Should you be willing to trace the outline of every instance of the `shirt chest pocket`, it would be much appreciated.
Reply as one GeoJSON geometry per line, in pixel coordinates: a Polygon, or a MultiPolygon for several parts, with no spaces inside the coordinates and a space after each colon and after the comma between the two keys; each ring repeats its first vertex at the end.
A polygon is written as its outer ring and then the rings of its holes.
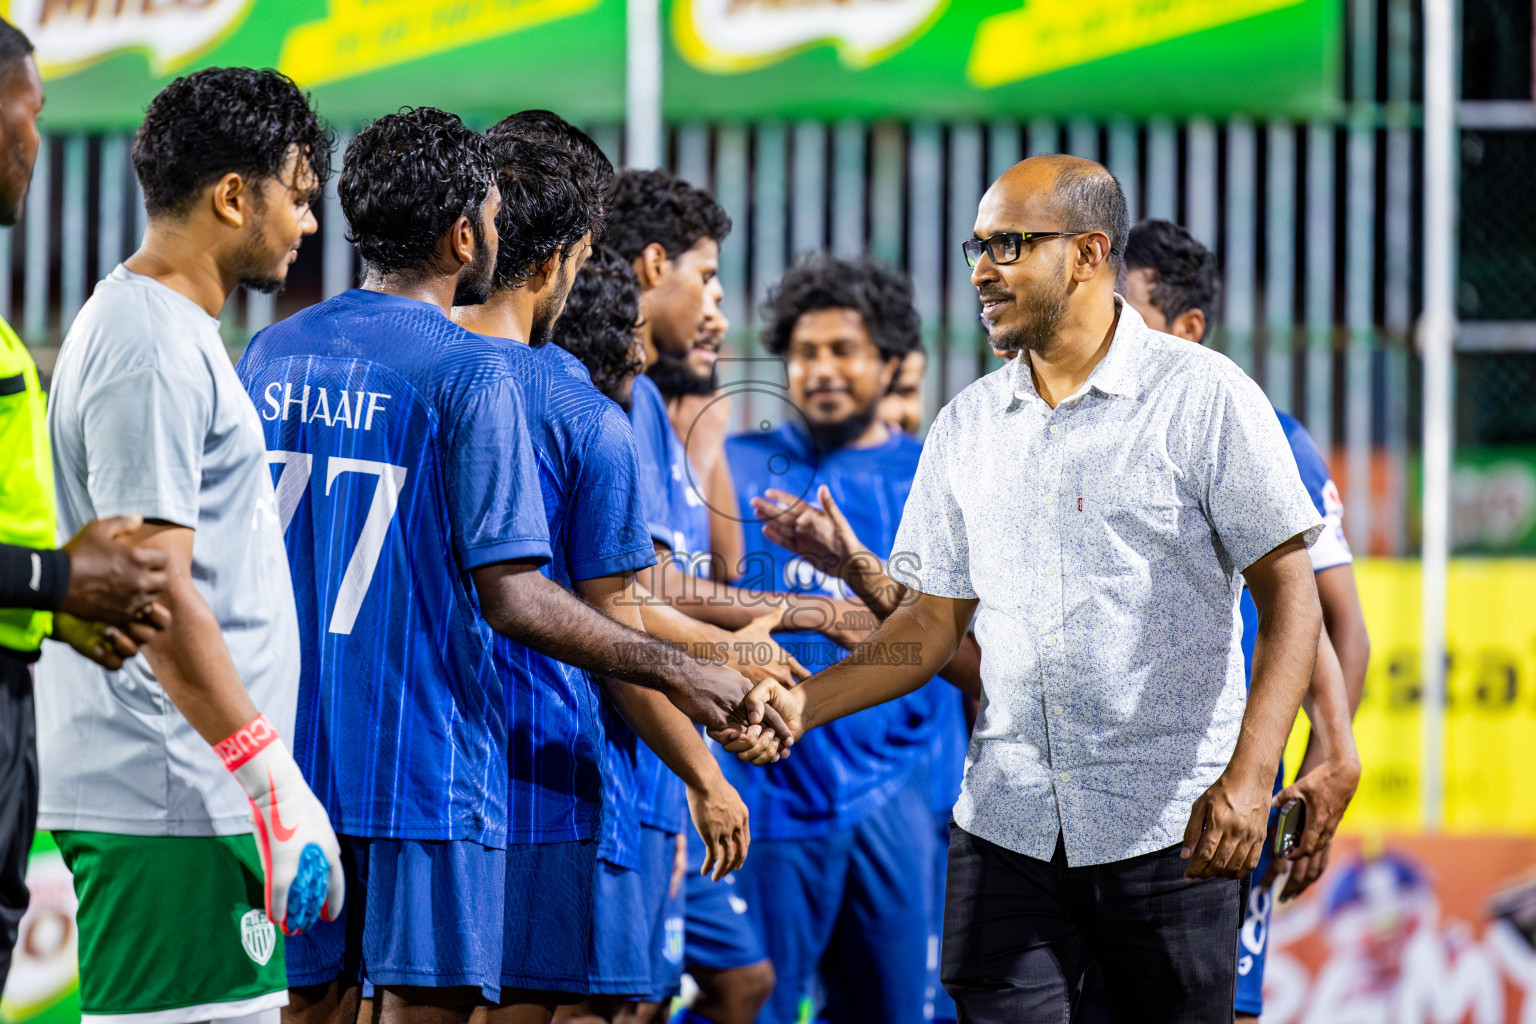
{"type": "Polygon", "coordinates": [[[1068,532],[1074,537],[1081,570],[1091,576],[1148,575],[1156,566],[1177,558],[1181,547],[1180,523],[1183,507],[1173,474],[1154,471],[1141,471],[1084,480],[1079,495],[1066,513],[1077,528],[1068,532]]]}

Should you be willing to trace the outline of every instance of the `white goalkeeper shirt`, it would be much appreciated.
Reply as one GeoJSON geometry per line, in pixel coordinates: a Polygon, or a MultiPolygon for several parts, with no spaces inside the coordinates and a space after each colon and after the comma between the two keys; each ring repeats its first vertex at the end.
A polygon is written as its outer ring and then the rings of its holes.
{"type": "Polygon", "coordinates": [[[982,654],[983,696],[954,819],[966,831],[1025,856],[1048,861],[1061,834],[1070,865],[1109,863],[1180,844],[1193,801],[1223,772],[1235,746],[1246,701],[1238,608],[1242,570],[1293,536],[1314,542],[1324,524],[1303,486],[1279,422],[1261,390],[1230,359],[1205,348],[1149,329],[1131,306],[1117,298],[1118,324],[1108,352],[1081,389],[1052,409],[1037,394],[1026,356],[971,384],[940,411],[929,433],[893,550],[892,567],[909,587],[931,595],[979,599],[975,628],[982,654]]]}
{"type": "MultiPolygon", "coordinates": [[[[55,459],[60,535],[66,539],[91,519],[134,514],[194,529],[191,577],[217,622],[229,655],[256,707],[286,739],[293,733],[300,663],[297,617],[264,437],[257,414],[219,338],[218,322],[187,297],[152,279],[119,267],[98,286],[75,320],[61,348],[53,380],[48,420],[55,459]]],[[[36,696],[41,784],[39,828],[154,836],[229,835],[251,831],[250,807],[244,790],[167,696],[142,655],[109,672],[59,643],[49,643],[38,666],[36,696]]]]}

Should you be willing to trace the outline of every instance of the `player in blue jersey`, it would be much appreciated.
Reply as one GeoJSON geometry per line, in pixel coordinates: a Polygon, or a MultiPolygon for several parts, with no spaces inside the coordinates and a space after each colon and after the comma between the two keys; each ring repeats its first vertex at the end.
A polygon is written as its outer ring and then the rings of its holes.
{"type": "MultiPolygon", "coordinates": [[[[547,345],[595,231],[601,230],[601,196],[586,183],[565,149],[523,140],[500,125],[488,133],[505,202],[498,216],[499,249],[495,290],[487,304],[454,311],[462,323],[480,333],[505,339],[527,397],[536,453],[547,470],[544,493],[554,555],[549,574],[615,620],[640,627],[639,608],[633,589],[633,572],[656,562],[641,505],[633,437],[624,413],[592,385],[578,359],[558,346],[547,345]]],[[[612,682],[602,688],[609,715],[599,717],[599,691],[585,674],[527,651],[508,651],[500,658],[516,677],[528,676],[534,701],[547,706],[550,699],[582,709],[578,720],[548,724],[526,745],[514,734],[513,801],[528,778],[571,802],[559,786],[578,788],[584,839],[597,838],[595,810],[602,802],[601,774],[623,774],[620,758],[601,759],[605,742],[604,717],[630,726],[686,785],[694,824],[707,848],[709,868],[723,873],[739,866],[749,840],[745,809],[692,725],[658,691],[612,682]]],[[[509,870],[507,898],[529,904],[518,917],[520,943],[507,935],[503,984],[524,986],[558,968],[561,991],[590,989],[594,965],[583,965],[579,956],[552,959],[549,930],[581,937],[592,930],[592,907],[581,917],[551,911],[534,878],[519,879],[509,870]]],[[[610,820],[629,819],[630,828],[619,828],[636,854],[643,841],[633,801],[602,804],[604,833],[610,820]]],[[[605,890],[606,873],[592,859],[587,871],[599,881],[592,898],[598,906],[614,901],[636,905],[643,893],[605,890]]],[[[642,960],[645,971],[623,995],[650,992],[650,963],[642,960]]],[[[538,788],[526,797],[548,801],[538,788]]],[[[662,858],[669,879],[672,861],[662,858]]]]}
{"type": "MultiPolygon", "coordinates": [[[[738,501],[725,450],[731,411],[731,397],[719,390],[716,368],[730,325],[720,306],[723,292],[718,275],[705,284],[705,316],[686,356],[658,357],[647,373],[665,401],[674,436],[686,440],[686,451],[673,457],[691,473],[695,490],[709,509],[710,575],[717,579],[727,578],[727,567],[739,567],[744,550],[742,524],[736,514],[738,501]]],[[[714,879],[700,872],[706,851],[691,833],[688,842],[683,951],[685,968],[699,989],[688,1007],[683,1024],[752,1024],[774,989],[776,979],[736,874],[714,879]]]]}
{"type": "MultiPolygon", "coordinates": [[[[929,772],[941,703],[956,696],[940,682],[899,701],[850,717],[822,736],[807,735],[790,760],[771,766],[755,780],[748,799],[758,841],[741,877],[778,980],[760,1019],[769,1023],[794,1021],[820,967],[829,1020],[911,1022],[924,1020],[936,845],[929,800],[929,772]]],[[[878,418],[877,404],[888,391],[904,356],[920,343],[909,283],[873,263],[815,256],[798,263],[773,290],[765,310],[764,349],[785,361],[789,405],[800,413],[774,428],[735,436],[726,444],[732,475],[742,497],[741,517],[754,515],[751,503],[772,492],[789,508],[825,484],[855,520],[856,530],[878,549],[890,547],[918,462],[922,443],[878,418]]],[[[847,595],[836,579],[753,530],[747,532],[747,585],[835,598],[847,595]]],[[[815,634],[796,634],[793,651],[813,672],[843,658],[842,648],[815,634]]]]}
{"type": "MultiPolygon", "coordinates": [[[[1309,551],[1325,619],[1317,668],[1304,706],[1314,726],[1295,785],[1279,793],[1276,803],[1300,797],[1308,810],[1308,831],[1321,837],[1318,852],[1292,862],[1278,898],[1293,898],[1316,880],[1327,864],[1329,840],[1358,784],[1360,769],[1349,722],[1360,701],[1370,649],[1351,566],[1353,558],[1342,527],[1343,506],[1325,461],[1305,427],[1288,413],[1276,410],[1303,481],[1328,527],[1309,551]]],[[[1220,297],[1215,257],[1183,228],[1164,220],[1147,220],[1132,228],[1127,245],[1125,296],[1152,328],[1198,343],[1204,343],[1220,297]]],[[[1274,896],[1270,886],[1277,869],[1266,843],[1246,905],[1240,941],[1236,1011],[1238,1020],[1257,1020],[1263,1008],[1263,980],[1269,917],[1274,896]]],[[[1246,589],[1241,602],[1245,664],[1251,675],[1257,611],[1246,589]]],[[[1276,790],[1283,785],[1283,764],[1276,790]]]]}
{"type": "MultiPolygon", "coordinates": [[[[584,604],[539,571],[552,555],[523,396],[504,344],[466,331],[447,318],[450,307],[484,302],[492,290],[500,199],[489,146],[451,114],[424,107],[377,119],[353,141],[345,157],[338,194],[367,271],[362,285],[258,333],[241,362],[241,375],[261,414],[277,476],[277,505],[296,586],[303,661],[296,745],[307,776],[339,827],[352,897],[340,921],[323,925],[289,948],[292,1018],[321,1022],[356,1014],[360,995],[377,997],[365,1011],[389,1020],[461,1020],[485,1001],[500,1005],[508,838],[508,700],[497,662],[496,633],[580,665],[663,688],[693,715],[712,719],[745,681],[695,666],[681,674],[625,652],[655,645],[584,604]],[[605,652],[600,662],[575,649],[582,637],[605,652]]],[[[515,865],[526,876],[537,874],[547,898],[580,903],[588,885],[578,841],[541,845],[515,865]]],[[[507,1020],[548,1020],[556,995],[537,992],[490,1012],[507,1020]]]]}

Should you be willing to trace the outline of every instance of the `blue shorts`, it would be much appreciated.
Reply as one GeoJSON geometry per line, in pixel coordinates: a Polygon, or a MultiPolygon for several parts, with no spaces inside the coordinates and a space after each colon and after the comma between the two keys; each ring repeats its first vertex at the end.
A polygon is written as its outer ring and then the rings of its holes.
{"type": "Polygon", "coordinates": [[[681,988],[684,935],[684,891],[682,885],[674,896],[670,891],[676,856],[676,834],[642,825],[640,832],[640,870],[629,870],[599,859],[595,865],[597,898],[592,940],[592,957],[589,992],[626,996],[642,1001],[662,1002],[681,988]]]}
{"type": "Polygon", "coordinates": [[[800,1019],[800,1005],[820,973],[830,1020],[875,1020],[885,1024],[925,1024],[924,1013],[935,850],[934,816],[928,805],[927,774],[922,773],[859,824],[826,836],[787,840],[755,840],[739,880],[778,980],[774,992],[758,1018],[759,1024],[793,1024],[800,1019]]]}
{"type": "Polygon", "coordinates": [[[506,852],[504,912],[500,982],[501,987],[584,996],[588,993],[590,942],[595,910],[592,876],[598,862],[596,841],[573,841],[556,843],[511,845],[506,852]]]}
{"type": "MultiPolygon", "coordinates": [[[[1240,936],[1235,1003],[1235,1013],[1256,1016],[1263,1014],[1263,982],[1267,953],[1270,917],[1274,900],[1270,888],[1258,886],[1258,882],[1268,870],[1272,861],[1272,831],[1266,838],[1257,867],[1251,876],[1240,936]]],[[[1284,768],[1283,762],[1274,784],[1274,792],[1278,793],[1283,788],[1284,768]]],[[[1272,809],[1268,826],[1273,829],[1278,818],[1278,809],[1272,809]]]]}
{"type": "Polygon", "coordinates": [[[339,978],[345,983],[367,983],[373,986],[476,987],[490,1003],[499,1000],[506,852],[467,841],[425,841],[343,836],[339,838],[347,890],[343,911],[335,922],[319,922],[310,932],[285,939],[290,987],[327,984],[339,978]]]}
{"type": "Polygon", "coordinates": [[[735,872],[717,882],[700,874],[706,852],[704,844],[695,831],[688,830],[688,873],[685,884],[686,890],[685,961],[687,968],[721,971],[753,966],[767,958],[735,872]]]}

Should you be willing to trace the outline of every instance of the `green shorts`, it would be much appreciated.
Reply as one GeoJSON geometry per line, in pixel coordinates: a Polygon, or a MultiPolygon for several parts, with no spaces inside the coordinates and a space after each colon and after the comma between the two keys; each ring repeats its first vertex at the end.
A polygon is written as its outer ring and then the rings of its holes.
{"type": "Polygon", "coordinates": [[[257,848],[251,835],[215,837],[146,837],[60,830],[54,836],[73,878],[78,904],[81,1012],[84,1020],[102,1024],[179,1024],[244,1016],[287,1004],[287,979],[282,935],[264,914],[264,883],[257,848]]]}

